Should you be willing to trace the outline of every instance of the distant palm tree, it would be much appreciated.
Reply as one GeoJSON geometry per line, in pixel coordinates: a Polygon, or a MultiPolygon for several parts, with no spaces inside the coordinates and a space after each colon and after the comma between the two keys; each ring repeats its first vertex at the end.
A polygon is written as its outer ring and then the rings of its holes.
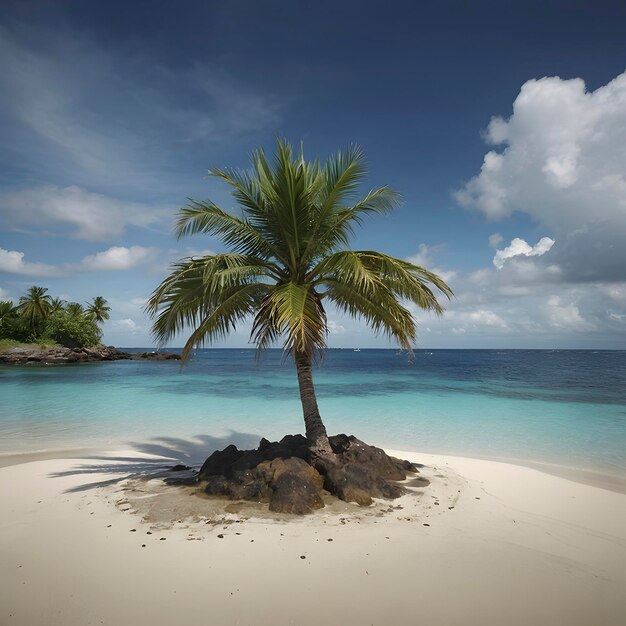
{"type": "Polygon", "coordinates": [[[107,300],[101,296],[93,297],[93,302],[87,304],[86,314],[89,319],[98,323],[102,323],[110,318],[109,312],[111,309],[107,304],[107,300]]]}
{"type": "Polygon", "coordinates": [[[50,308],[50,314],[57,313],[64,310],[66,305],[65,301],[59,298],[52,298],[50,302],[51,307],[50,308]]]}
{"type": "Polygon", "coordinates": [[[47,294],[48,288],[34,286],[28,289],[26,296],[21,296],[17,307],[26,320],[32,337],[38,337],[51,311],[51,296],[47,294]]]}
{"type": "Polygon", "coordinates": [[[12,301],[0,301],[0,336],[2,336],[2,331],[4,327],[5,323],[9,318],[15,316],[15,308],[12,301]]]}
{"type": "Polygon", "coordinates": [[[176,230],[179,237],[199,233],[219,237],[232,252],[184,259],[175,264],[172,272],[152,294],[146,310],[156,317],[152,333],[161,345],[189,326],[193,330],[183,349],[183,359],[187,359],[193,347],[225,336],[241,321],[253,315],[252,340],[260,351],[282,338],[285,351],[294,355],[307,438],[313,455],[327,456],[332,454],[325,426],[320,416],[312,379],[312,361],[326,346],[328,327],[323,301],[329,301],[349,316],[363,318],[375,332],[383,332],[410,352],[416,337],[416,323],[405,301],[441,315],[443,310],[429,284],[449,298],[453,293],[441,278],[421,267],[376,251],[354,251],[347,248],[353,230],[367,214],[386,214],[398,203],[399,195],[386,186],[371,191],[359,200],[355,195],[366,174],[364,155],[356,146],[329,158],[325,164],[305,161],[302,150],[296,156],[288,142],[279,140],[272,165],[260,149],[252,154],[252,171],[214,169],[211,173],[227,182],[242,210],[241,218],[231,214],[211,202],[193,201],[179,212],[176,230]]]}
{"type": "Polygon", "coordinates": [[[65,310],[70,316],[74,317],[78,317],[85,316],[85,309],[80,303],[72,302],[66,305],[65,310]]]}

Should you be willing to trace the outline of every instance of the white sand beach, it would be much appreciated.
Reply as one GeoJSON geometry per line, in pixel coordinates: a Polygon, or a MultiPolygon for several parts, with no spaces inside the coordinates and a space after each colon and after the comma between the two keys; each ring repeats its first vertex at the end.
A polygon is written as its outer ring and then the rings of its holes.
{"type": "Polygon", "coordinates": [[[626,495],[575,482],[525,467],[490,461],[391,451],[395,455],[427,465],[420,472],[432,482],[395,501],[379,501],[371,508],[332,508],[304,518],[270,517],[232,508],[225,514],[207,509],[193,520],[185,506],[210,502],[163,485],[159,479],[137,484],[127,481],[129,459],[142,463],[141,454],[125,452],[95,458],[40,460],[0,468],[0,624],[10,626],[107,624],[112,625],[230,624],[247,625],[361,625],[365,624],[619,626],[626,622],[626,495]]]}

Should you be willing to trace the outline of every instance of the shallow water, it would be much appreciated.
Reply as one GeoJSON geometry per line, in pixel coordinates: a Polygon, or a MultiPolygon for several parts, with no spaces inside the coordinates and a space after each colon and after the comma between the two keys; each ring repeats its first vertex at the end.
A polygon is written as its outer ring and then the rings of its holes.
{"type": "MultiPolygon", "coordinates": [[[[558,464],[626,476],[626,351],[418,350],[412,363],[394,350],[360,350],[329,350],[322,364],[314,373],[320,408],[330,432],[356,433],[360,438],[391,448],[558,464]]],[[[233,437],[239,444],[254,445],[260,436],[276,438],[303,430],[295,372],[290,362],[282,362],[281,351],[269,351],[258,364],[253,350],[200,350],[182,372],[177,362],[124,361],[49,367],[0,367],[0,453],[136,443],[151,451],[149,443],[158,439],[173,447],[195,447],[198,454],[233,437]],[[193,445],[180,441],[199,437],[193,445]]]]}

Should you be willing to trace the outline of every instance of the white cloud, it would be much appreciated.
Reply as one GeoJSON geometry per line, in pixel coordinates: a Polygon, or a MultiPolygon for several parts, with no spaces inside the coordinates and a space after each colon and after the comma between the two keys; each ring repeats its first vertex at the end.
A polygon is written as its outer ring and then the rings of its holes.
{"type": "Polygon", "coordinates": [[[25,255],[23,252],[7,250],[0,248],[0,272],[4,272],[23,275],[47,277],[61,276],[62,272],[58,267],[44,263],[28,262],[23,259],[25,255]]]}
{"type": "Polygon", "coordinates": [[[341,334],[346,332],[346,328],[342,325],[333,320],[328,320],[327,325],[329,333],[334,335],[341,334]]]}
{"type": "Polygon", "coordinates": [[[564,277],[571,281],[622,280],[626,278],[626,197],[626,72],[593,92],[587,92],[581,79],[565,80],[555,77],[531,80],[524,84],[513,105],[513,114],[507,119],[493,118],[486,132],[487,142],[504,148],[499,152],[491,149],[485,156],[481,171],[454,195],[461,205],[478,209],[491,219],[498,219],[519,211],[526,213],[556,235],[559,246],[550,254],[562,268],[564,277]]]}
{"type": "Polygon", "coordinates": [[[602,293],[613,301],[626,304],[626,283],[612,283],[614,284],[605,285],[601,286],[602,293]]]}
{"type": "Polygon", "coordinates": [[[559,329],[574,330],[591,330],[594,326],[582,317],[578,307],[572,303],[564,303],[559,296],[553,295],[548,298],[548,313],[551,324],[559,329]]]}
{"type": "Polygon", "coordinates": [[[0,193],[0,215],[10,224],[32,224],[38,227],[56,225],[70,226],[72,237],[93,241],[106,240],[122,234],[127,227],[151,227],[171,216],[171,211],[144,204],[124,201],[87,191],[76,186],[61,187],[47,186],[39,188],[0,193]]]}
{"type": "Polygon", "coordinates": [[[24,261],[25,253],[17,251],[11,251],[0,248],[0,272],[31,276],[48,277],[58,277],[85,271],[122,271],[145,264],[153,259],[158,249],[139,246],[125,247],[114,246],[106,250],[84,257],[79,263],[66,263],[59,265],[53,265],[35,262],[24,261]]]}
{"type": "Polygon", "coordinates": [[[488,240],[490,246],[495,248],[496,247],[503,241],[503,237],[500,233],[496,232],[489,236],[488,240]]]}
{"type": "Polygon", "coordinates": [[[432,252],[431,247],[424,243],[421,243],[418,247],[418,252],[411,256],[407,257],[407,261],[415,265],[422,267],[428,267],[432,262],[431,254],[432,252]]]}
{"type": "Polygon", "coordinates": [[[216,254],[214,250],[208,249],[198,249],[187,247],[185,253],[186,256],[194,258],[199,258],[207,256],[212,256],[216,254]]]}
{"type": "Polygon", "coordinates": [[[480,309],[467,313],[463,316],[467,321],[480,326],[487,326],[503,328],[507,328],[506,322],[497,314],[489,310],[480,309]]]}
{"type": "Polygon", "coordinates": [[[463,334],[472,330],[477,330],[481,331],[487,328],[493,330],[508,330],[508,325],[501,315],[492,310],[484,308],[478,307],[474,304],[470,305],[461,304],[460,306],[456,305],[451,306],[444,316],[443,320],[446,326],[455,334],[463,334]]]}
{"type": "Polygon", "coordinates": [[[445,246],[441,245],[430,246],[422,242],[418,247],[418,251],[417,253],[406,258],[407,261],[413,264],[424,268],[438,275],[444,282],[448,283],[457,276],[457,272],[453,270],[447,270],[440,267],[436,266],[433,256],[441,250],[445,246]]]}
{"type": "Polygon", "coordinates": [[[10,295],[9,297],[9,292],[1,287],[0,288],[0,300],[11,300],[10,295]]]}
{"type": "Polygon", "coordinates": [[[124,318],[126,319],[114,320],[112,323],[113,326],[117,328],[125,331],[131,334],[135,334],[139,332],[141,328],[133,319],[129,318],[124,318]]]}
{"type": "Polygon", "coordinates": [[[115,246],[106,250],[84,258],[79,265],[82,270],[89,271],[117,271],[129,269],[145,263],[154,257],[157,251],[153,248],[148,248],[140,246],[124,247],[115,246]]]}
{"type": "Polygon", "coordinates": [[[530,257],[543,255],[551,249],[555,242],[554,240],[548,237],[544,237],[536,244],[532,247],[524,240],[520,238],[516,238],[511,241],[510,245],[502,250],[498,249],[493,259],[493,263],[496,268],[502,269],[506,260],[512,258],[520,256],[530,257]]]}

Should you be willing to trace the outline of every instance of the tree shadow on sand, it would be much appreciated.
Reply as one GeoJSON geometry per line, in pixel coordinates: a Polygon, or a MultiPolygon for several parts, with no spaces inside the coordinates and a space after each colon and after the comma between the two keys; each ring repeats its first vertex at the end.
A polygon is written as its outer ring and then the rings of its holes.
{"type": "Polygon", "coordinates": [[[116,484],[130,478],[144,477],[150,475],[158,475],[169,470],[176,465],[184,465],[194,467],[201,465],[210,454],[232,444],[240,448],[248,448],[257,446],[262,436],[232,431],[227,435],[219,437],[207,435],[197,435],[192,440],[165,436],[152,438],[146,441],[128,442],[129,446],[136,451],[155,458],[141,458],[130,456],[100,455],[90,455],[84,458],[94,463],[80,464],[73,468],[63,471],[49,474],[49,478],[59,478],[78,475],[115,474],[114,478],[97,481],[90,481],[65,490],[64,493],[75,493],[116,484]]]}

